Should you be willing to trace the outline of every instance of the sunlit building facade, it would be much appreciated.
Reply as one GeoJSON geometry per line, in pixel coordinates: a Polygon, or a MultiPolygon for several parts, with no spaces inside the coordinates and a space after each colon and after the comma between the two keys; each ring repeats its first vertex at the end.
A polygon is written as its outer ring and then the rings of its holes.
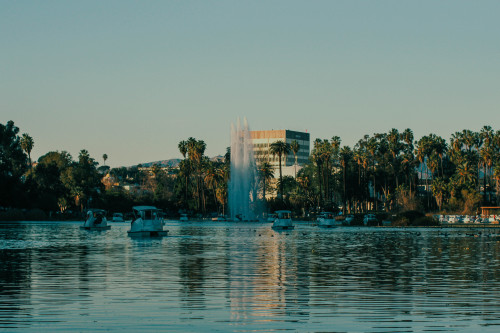
{"type": "MultiPolygon", "coordinates": [[[[250,131],[256,161],[258,165],[267,162],[276,167],[280,166],[278,156],[274,156],[270,152],[270,145],[275,142],[280,140],[290,144],[295,140],[299,145],[299,149],[297,155],[297,166],[302,167],[308,162],[310,150],[310,134],[306,132],[302,132],[287,130],[267,130],[263,131],[250,131]]],[[[286,157],[282,158],[282,167],[291,167],[295,166],[295,157],[292,151],[286,157]]]]}

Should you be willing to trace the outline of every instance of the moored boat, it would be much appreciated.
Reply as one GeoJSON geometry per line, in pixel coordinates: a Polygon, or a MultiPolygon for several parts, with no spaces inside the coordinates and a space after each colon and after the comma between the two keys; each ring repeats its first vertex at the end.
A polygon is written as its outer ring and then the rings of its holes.
{"type": "Polygon", "coordinates": [[[106,211],[101,209],[89,209],[87,212],[86,219],[84,223],[80,228],[82,229],[89,230],[108,230],[112,227],[111,226],[107,224],[106,213],[106,211]]]}
{"type": "Polygon", "coordinates": [[[160,213],[161,213],[156,207],[152,206],[134,206],[133,209],[134,218],[131,223],[131,228],[128,232],[128,236],[145,237],[158,237],[167,236],[168,230],[163,230],[163,220],[160,213]]]}
{"type": "Polygon", "coordinates": [[[331,212],[321,212],[317,219],[319,227],[326,228],[333,228],[337,226],[337,225],[334,214],[331,212]]]}
{"type": "Polygon", "coordinates": [[[275,230],[293,230],[294,226],[291,219],[291,211],[287,210],[282,210],[274,212],[277,216],[273,223],[272,228],[275,230]]]}
{"type": "Polygon", "coordinates": [[[114,213],[112,218],[112,222],[124,222],[124,217],[122,213],[114,213]]]}

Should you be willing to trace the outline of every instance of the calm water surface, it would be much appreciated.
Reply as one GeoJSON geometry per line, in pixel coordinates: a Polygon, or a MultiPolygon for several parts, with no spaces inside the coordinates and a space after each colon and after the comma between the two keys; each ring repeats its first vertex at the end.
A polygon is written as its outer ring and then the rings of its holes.
{"type": "Polygon", "coordinates": [[[96,232],[80,230],[79,223],[31,222],[0,224],[0,331],[122,331],[251,332],[289,331],[319,332],[500,332],[500,229],[427,229],[347,228],[323,229],[300,222],[292,232],[275,232],[266,224],[180,222],[167,221],[169,236],[162,239],[132,239],[127,236],[128,223],[113,223],[110,231],[96,232]]]}

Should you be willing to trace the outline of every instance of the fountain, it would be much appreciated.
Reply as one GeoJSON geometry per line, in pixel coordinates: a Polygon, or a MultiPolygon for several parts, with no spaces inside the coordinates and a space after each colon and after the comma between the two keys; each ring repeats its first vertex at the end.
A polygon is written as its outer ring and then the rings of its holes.
{"type": "Polygon", "coordinates": [[[228,201],[231,221],[256,221],[262,214],[263,210],[257,196],[258,190],[258,176],[251,138],[247,120],[245,117],[241,128],[240,119],[238,119],[236,127],[231,123],[231,160],[230,179],[228,187],[228,201]]]}

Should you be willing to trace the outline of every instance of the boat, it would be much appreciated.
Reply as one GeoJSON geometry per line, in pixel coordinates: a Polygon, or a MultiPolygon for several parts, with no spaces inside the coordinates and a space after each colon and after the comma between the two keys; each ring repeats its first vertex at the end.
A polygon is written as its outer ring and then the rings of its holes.
{"type": "Polygon", "coordinates": [[[158,237],[167,236],[168,230],[163,230],[163,221],[160,210],[153,206],[134,206],[133,209],[134,218],[131,223],[131,228],[128,232],[128,236],[145,237],[158,237]]]}
{"type": "Polygon", "coordinates": [[[378,223],[378,219],[376,218],[375,214],[366,214],[364,217],[363,222],[364,226],[376,225],[378,223]]]}
{"type": "Polygon", "coordinates": [[[213,221],[227,221],[226,217],[222,215],[218,215],[220,216],[213,217],[212,220],[213,221]]]}
{"type": "Polygon", "coordinates": [[[179,220],[182,221],[188,221],[189,219],[187,214],[180,214],[180,216],[179,220]]]}
{"type": "Polygon", "coordinates": [[[87,212],[86,219],[84,223],[80,228],[82,229],[89,230],[108,230],[112,227],[111,226],[107,224],[106,213],[106,211],[101,209],[89,209],[87,212]]]}
{"type": "Polygon", "coordinates": [[[272,229],[277,230],[292,230],[294,229],[294,225],[292,224],[291,215],[291,211],[287,210],[281,210],[275,212],[276,216],[277,216],[273,223],[272,228],[272,229]]]}
{"type": "Polygon", "coordinates": [[[354,215],[350,214],[346,216],[344,221],[346,224],[347,225],[351,225],[354,220],[354,215]]]}
{"type": "Polygon", "coordinates": [[[112,218],[112,222],[124,222],[124,218],[122,213],[114,213],[112,218]]]}
{"type": "Polygon", "coordinates": [[[337,226],[337,225],[334,214],[330,212],[321,212],[318,217],[317,219],[319,227],[326,228],[333,228],[337,226]]]}
{"type": "Polygon", "coordinates": [[[267,218],[267,222],[274,222],[276,220],[277,216],[276,214],[269,214],[267,218]]]}

